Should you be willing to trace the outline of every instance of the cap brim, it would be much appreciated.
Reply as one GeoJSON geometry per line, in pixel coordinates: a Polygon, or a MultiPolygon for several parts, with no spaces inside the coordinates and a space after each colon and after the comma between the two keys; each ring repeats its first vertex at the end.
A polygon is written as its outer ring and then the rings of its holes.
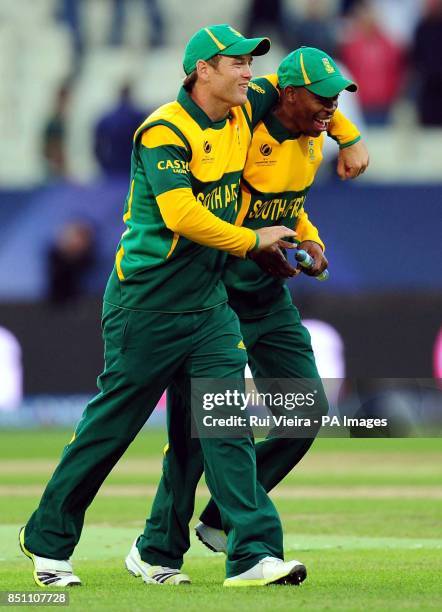
{"type": "Polygon", "coordinates": [[[357,92],[358,86],[354,82],[347,79],[340,75],[335,75],[328,78],[305,86],[310,91],[322,97],[333,98],[344,90],[347,90],[351,92],[357,92]]]}
{"type": "Polygon", "coordinates": [[[250,54],[253,56],[258,56],[266,54],[270,50],[271,42],[269,38],[253,38],[249,39],[243,39],[227,47],[218,53],[220,55],[233,56],[237,56],[250,54]]]}

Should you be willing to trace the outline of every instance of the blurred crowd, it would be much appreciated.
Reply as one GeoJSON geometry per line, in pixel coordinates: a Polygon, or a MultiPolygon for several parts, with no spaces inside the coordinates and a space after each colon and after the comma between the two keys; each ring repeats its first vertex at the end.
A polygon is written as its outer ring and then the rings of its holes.
{"type": "MultiPolygon", "coordinates": [[[[337,59],[359,86],[358,99],[360,122],[370,126],[384,126],[391,122],[393,111],[398,101],[406,99],[414,103],[418,122],[423,126],[442,126],[442,63],[436,58],[442,58],[442,0],[245,0],[244,23],[236,25],[248,36],[268,35],[287,52],[302,45],[321,48],[337,59]]],[[[70,102],[76,81],[81,74],[87,46],[82,29],[81,9],[84,0],[58,0],[57,18],[63,21],[71,34],[75,58],[71,78],[59,88],[43,132],[42,150],[48,180],[68,178],[70,174],[66,151],[70,102]]],[[[94,265],[95,238],[93,229],[82,219],[66,224],[47,252],[47,297],[52,304],[61,306],[72,303],[84,290],[84,282],[94,265]]],[[[96,164],[103,177],[129,177],[133,133],[151,109],[138,107],[133,100],[130,81],[120,85],[118,97],[94,123],[92,143],[96,164]]],[[[144,8],[149,25],[144,43],[147,51],[167,44],[167,23],[160,0],[137,0],[144,8]]],[[[125,22],[130,6],[135,0],[108,0],[111,16],[104,44],[110,48],[122,47],[129,42],[125,22]]]]}
{"type": "Polygon", "coordinates": [[[442,126],[442,65],[437,59],[442,57],[442,0],[310,0],[306,2],[286,2],[282,0],[251,0],[245,31],[250,34],[263,33],[270,27],[286,48],[290,49],[303,45],[321,48],[341,61],[359,85],[359,100],[367,125],[386,125],[391,119],[391,112],[398,99],[405,97],[415,102],[419,123],[424,126],[442,126]]]}
{"type": "MultiPolygon", "coordinates": [[[[271,0],[244,0],[243,23],[238,25],[247,36],[267,34],[287,52],[302,45],[319,47],[336,58],[359,86],[358,100],[364,123],[369,126],[383,126],[392,122],[392,113],[400,100],[407,100],[415,110],[416,121],[423,126],[442,126],[442,64],[437,58],[442,58],[442,0],[271,0]]],[[[82,29],[81,9],[85,0],[58,0],[56,17],[66,25],[71,33],[75,59],[71,79],[61,87],[43,132],[43,154],[46,164],[48,178],[69,176],[65,155],[66,123],[70,92],[82,69],[82,59],[87,51],[82,29]]],[[[119,102],[97,121],[94,136],[94,152],[98,166],[106,176],[128,172],[129,153],[123,144],[149,109],[140,109],[132,102],[130,84],[125,84],[120,93],[119,102]]],[[[136,0],[143,5],[147,22],[145,46],[147,51],[167,44],[167,21],[160,0],[136,0]]],[[[104,44],[110,47],[121,47],[129,42],[125,22],[133,0],[108,0],[110,12],[109,29],[104,44]]]]}

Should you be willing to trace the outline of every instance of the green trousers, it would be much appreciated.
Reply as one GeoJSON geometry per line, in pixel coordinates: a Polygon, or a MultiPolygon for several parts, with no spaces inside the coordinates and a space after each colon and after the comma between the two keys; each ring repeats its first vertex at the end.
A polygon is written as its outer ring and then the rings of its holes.
{"type": "MultiPolygon", "coordinates": [[[[163,461],[163,475],[143,534],[139,540],[138,547],[147,558],[162,560],[161,564],[179,568],[183,562],[183,556],[190,546],[189,533],[189,522],[193,514],[196,487],[204,470],[207,483],[210,475],[205,468],[201,446],[206,440],[190,438],[189,395],[188,383],[181,375],[168,390],[168,423],[169,445],[163,461]]],[[[328,413],[328,404],[316,366],[309,331],[302,325],[298,311],[294,306],[287,306],[264,317],[257,319],[242,319],[240,323],[252,373],[259,386],[259,378],[296,378],[317,379],[318,397],[310,415],[312,419],[328,413]]],[[[272,437],[271,431],[267,438],[255,445],[258,480],[266,491],[270,491],[286,476],[308,451],[320,426],[311,430],[309,438],[290,438],[272,437]]],[[[200,517],[205,524],[221,529],[225,529],[222,517],[222,508],[213,496],[200,517]]],[[[230,543],[230,533],[228,533],[228,546],[230,543]]]]}
{"type": "MultiPolygon", "coordinates": [[[[36,555],[57,559],[69,559],[80,537],[86,511],[104,480],[153,411],[164,390],[178,373],[185,378],[195,377],[226,378],[238,380],[238,390],[244,389],[244,369],[247,357],[245,349],[240,348],[242,338],[237,317],[227,304],[205,311],[189,313],[171,314],[127,310],[105,304],[103,312],[103,334],[105,345],[105,368],[98,380],[99,394],[88,404],[78,425],[73,439],[65,448],[60,462],[46,488],[39,505],[28,521],[25,530],[25,547],[36,555]]],[[[262,486],[257,482],[255,452],[251,436],[238,439],[223,439],[217,438],[202,440],[201,449],[209,489],[223,517],[223,526],[229,533],[228,575],[234,575],[247,569],[266,556],[280,556],[282,549],[282,529],[277,512],[262,486]]],[[[142,553],[142,559],[152,563],[158,560],[142,553]]]]}

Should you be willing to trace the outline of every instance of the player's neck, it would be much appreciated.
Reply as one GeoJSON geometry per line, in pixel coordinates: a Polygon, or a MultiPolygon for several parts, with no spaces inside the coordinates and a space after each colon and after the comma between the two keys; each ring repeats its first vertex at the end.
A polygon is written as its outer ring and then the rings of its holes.
{"type": "Polygon", "coordinates": [[[199,88],[196,84],[189,96],[205,113],[211,120],[213,122],[220,121],[228,116],[230,110],[230,106],[224,102],[217,99],[203,88],[199,88]]]}
{"type": "Polygon", "coordinates": [[[294,135],[299,135],[301,132],[300,127],[297,122],[292,115],[285,111],[282,105],[278,104],[272,111],[274,115],[285,128],[294,135]]]}

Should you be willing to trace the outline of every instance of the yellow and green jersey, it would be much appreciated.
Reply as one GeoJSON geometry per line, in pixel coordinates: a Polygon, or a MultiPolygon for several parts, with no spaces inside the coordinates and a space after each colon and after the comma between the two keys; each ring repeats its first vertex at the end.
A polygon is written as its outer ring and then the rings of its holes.
{"type": "Polygon", "coordinates": [[[123,217],[126,227],[117,249],[115,265],[105,292],[105,301],[124,308],[166,312],[185,312],[211,308],[227,300],[222,274],[228,252],[240,257],[256,245],[257,236],[251,228],[235,226],[240,179],[254,127],[277,100],[276,76],[259,78],[250,84],[247,105],[233,108],[224,120],[213,122],[182,88],[176,101],[161,107],[148,117],[135,134],[132,156],[130,189],[125,204],[123,217]]]}
{"type": "MultiPolygon", "coordinates": [[[[266,226],[284,225],[297,231],[297,241],[312,240],[324,247],[316,228],[309,220],[303,204],[322,160],[323,134],[316,138],[302,135],[292,135],[270,111],[255,128],[241,182],[240,208],[236,224],[255,230],[266,226]]],[[[229,257],[224,276],[230,303],[241,318],[252,318],[262,316],[291,302],[290,294],[283,280],[276,279],[265,272],[251,260],[241,260],[229,257]]],[[[329,133],[341,147],[351,146],[361,138],[355,126],[337,110],[329,126],[329,133]]]]}

